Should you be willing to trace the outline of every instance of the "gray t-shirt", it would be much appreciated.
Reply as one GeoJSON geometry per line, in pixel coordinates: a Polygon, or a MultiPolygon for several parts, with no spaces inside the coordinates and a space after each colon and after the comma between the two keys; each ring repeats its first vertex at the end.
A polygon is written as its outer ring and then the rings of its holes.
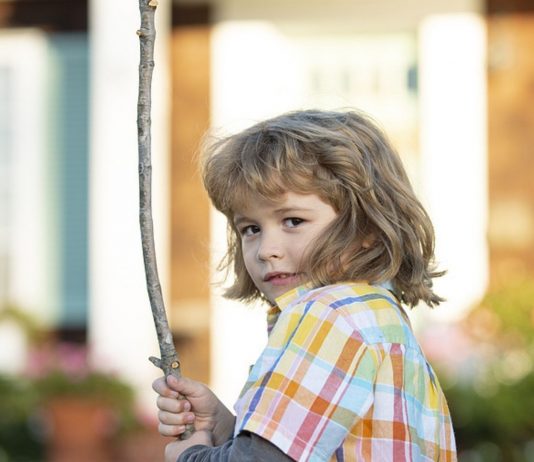
{"type": "Polygon", "coordinates": [[[242,432],[236,437],[229,440],[221,446],[211,447],[200,445],[196,445],[189,448],[180,455],[177,462],[255,462],[259,461],[280,462],[290,462],[294,460],[288,456],[277,447],[265,439],[252,433],[246,432],[242,432]]]}

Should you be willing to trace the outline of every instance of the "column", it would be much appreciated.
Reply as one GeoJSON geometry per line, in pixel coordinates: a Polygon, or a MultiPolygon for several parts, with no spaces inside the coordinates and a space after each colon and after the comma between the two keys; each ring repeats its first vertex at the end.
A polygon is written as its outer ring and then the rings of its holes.
{"type": "Polygon", "coordinates": [[[485,24],[481,15],[474,13],[430,15],[422,22],[419,30],[420,50],[420,92],[421,108],[420,117],[423,190],[427,208],[434,223],[436,235],[436,254],[440,267],[447,270],[447,275],[436,281],[436,291],[448,300],[439,310],[432,311],[432,316],[447,320],[457,319],[482,296],[486,287],[488,275],[488,261],[486,235],[487,211],[488,206],[487,187],[486,69],[485,65],[486,47],[485,24]]]}

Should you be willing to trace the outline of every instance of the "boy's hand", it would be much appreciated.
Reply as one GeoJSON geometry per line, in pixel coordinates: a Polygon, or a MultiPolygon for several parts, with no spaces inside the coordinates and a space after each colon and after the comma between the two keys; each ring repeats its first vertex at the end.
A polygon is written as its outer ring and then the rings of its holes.
{"type": "Polygon", "coordinates": [[[177,440],[173,442],[166,445],[165,450],[165,462],[176,462],[179,456],[187,449],[195,445],[199,445],[212,446],[212,436],[210,432],[206,431],[195,431],[189,438],[183,441],[177,440]]]}
{"type": "Polygon", "coordinates": [[[157,399],[157,406],[160,410],[158,415],[159,421],[159,432],[164,436],[178,436],[184,432],[186,424],[193,423],[195,431],[201,432],[206,431],[212,433],[214,445],[221,445],[232,436],[235,418],[232,414],[206,385],[184,377],[177,379],[171,375],[166,382],[163,376],[153,382],[153,388],[159,395],[157,399]],[[187,399],[177,400],[179,393],[187,399]]]}

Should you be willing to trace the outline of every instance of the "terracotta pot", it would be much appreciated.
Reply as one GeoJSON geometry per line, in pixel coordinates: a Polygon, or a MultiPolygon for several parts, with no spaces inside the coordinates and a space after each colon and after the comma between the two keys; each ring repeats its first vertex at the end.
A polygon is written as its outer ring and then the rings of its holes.
{"type": "Polygon", "coordinates": [[[110,451],[110,440],[114,433],[116,420],[113,412],[101,402],[75,397],[67,397],[52,401],[47,406],[46,413],[50,432],[48,446],[48,462],[111,462],[110,451]]]}

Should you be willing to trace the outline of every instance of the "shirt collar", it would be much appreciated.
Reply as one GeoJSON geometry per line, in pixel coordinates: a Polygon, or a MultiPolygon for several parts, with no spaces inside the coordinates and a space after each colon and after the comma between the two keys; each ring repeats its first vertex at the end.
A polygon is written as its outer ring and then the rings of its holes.
{"type": "MultiPolygon", "coordinates": [[[[280,296],[275,299],[277,305],[273,308],[275,312],[277,307],[281,311],[290,304],[294,301],[310,291],[313,288],[308,284],[304,284],[297,287],[286,292],[280,296]]],[[[372,284],[381,287],[393,293],[393,287],[390,281],[385,281],[383,282],[372,284]]]]}
{"type": "Polygon", "coordinates": [[[282,310],[295,300],[308,292],[312,289],[309,285],[304,284],[292,289],[280,296],[275,299],[277,307],[282,310]]]}
{"type": "Polygon", "coordinates": [[[269,335],[274,327],[282,310],[294,301],[305,294],[311,290],[311,288],[305,284],[290,290],[279,297],[275,298],[276,305],[270,307],[267,313],[267,331],[269,335]]]}

